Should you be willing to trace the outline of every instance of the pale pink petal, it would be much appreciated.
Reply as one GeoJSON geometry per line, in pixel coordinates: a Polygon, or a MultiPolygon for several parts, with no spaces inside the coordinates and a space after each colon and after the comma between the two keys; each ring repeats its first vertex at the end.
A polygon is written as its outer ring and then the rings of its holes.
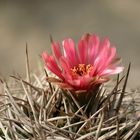
{"type": "Polygon", "coordinates": [[[107,58],[104,60],[106,60],[103,64],[101,68],[100,68],[98,72],[101,73],[109,66],[112,66],[112,68],[114,64],[113,63],[116,53],[116,48],[112,47],[110,47],[110,49],[108,51],[107,58]]]}
{"type": "Polygon", "coordinates": [[[117,67],[113,69],[107,69],[103,71],[103,72],[98,75],[102,76],[106,76],[110,75],[117,74],[123,71],[124,67],[117,67]]]}
{"type": "Polygon", "coordinates": [[[108,56],[108,52],[110,48],[108,47],[110,47],[110,43],[108,39],[105,39],[101,45],[100,48],[100,50],[97,57],[96,57],[94,65],[98,65],[97,70],[97,72],[100,72],[101,70],[106,68],[106,61],[108,56]]]}
{"type": "Polygon", "coordinates": [[[59,60],[59,62],[63,70],[64,71],[69,72],[70,70],[70,66],[68,62],[65,57],[61,57],[59,60]]]}
{"type": "Polygon", "coordinates": [[[46,63],[47,68],[58,76],[59,78],[64,79],[62,75],[60,74],[62,73],[55,60],[53,56],[49,56],[48,61],[46,63]]]}
{"type": "Polygon", "coordinates": [[[95,60],[95,58],[97,54],[99,46],[100,41],[98,36],[94,35],[93,35],[89,38],[89,42],[88,46],[89,44],[88,54],[88,58],[89,64],[93,64],[93,63],[95,60]]]}
{"type": "Polygon", "coordinates": [[[68,60],[72,67],[78,64],[77,55],[77,53],[75,49],[73,40],[71,39],[65,39],[63,42],[64,52],[66,56],[67,60],[68,60]]]}
{"type": "Polygon", "coordinates": [[[98,51],[98,56],[103,59],[107,59],[106,58],[108,54],[108,52],[110,48],[110,41],[106,38],[107,39],[103,39],[105,40],[101,43],[99,53],[98,51]]]}
{"type": "Polygon", "coordinates": [[[112,60],[110,64],[109,63],[108,67],[117,66],[121,63],[121,58],[115,56],[112,60]]]}
{"type": "Polygon", "coordinates": [[[59,59],[62,55],[60,45],[58,42],[53,42],[52,44],[52,48],[54,55],[56,58],[57,59],[59,59]]]}
{"type": "Polygon", "coordinates": [[[45,63],[47,63],[49,58],[49,54],[48,56],[47,52],[43,52],[42,55],[42,57],[45,63]]]}
{"type": "Polygon", "coordinates": [[[60,64],[63,70],[62,69],[62,74],[63,76],[66,80],[71,79],[72,79],[71,71],[70,70],[70,66],[68,62],[65,57],[61,57],[59,61],[60,64]]]}
{"type": "Polygon", "coordinates": [[[110,47],[110,42],[108,38],[105,38],[104,40],[103,38],[103,42],[102,40],[99,46],[98,54],[100,54],[100,53],[102,50],[102,48],[103,50],[105,46],[106,49],[110,47]]]}
{"type": "Polygon", "coordinates": [[[106,61],[106,66],[110,64],[112,62],[116,55],[116,48],[115,47],[111,47],[110,50],[109,52],[108,50],[108,57],[106,61]]]}
{"type": "Polygon", "coordinates": [[[87,64],[87,60],[86,62],[87,58],[87,54],[88,50],[87,42],[84,40],[80,40],[78,44],[79,58],[80,63],[83,64],[87,64]]]}
{"type": "MultiPolygon", "coordinates": [[[[115,56],[116,52],[116,49],[114,48],[109,47],[111,48],[107,49],[106,48],[106,52],[107,52],[103,58],[102,56],[102,66],[101,64],[99,68],[98,69],[99,74],[100,73],[105,70],[108,66],[109,65],[110,65],[112,61],[115,56]]],[[[100,63],[101,63],[101,62],[100,61],[100,63]]]]}

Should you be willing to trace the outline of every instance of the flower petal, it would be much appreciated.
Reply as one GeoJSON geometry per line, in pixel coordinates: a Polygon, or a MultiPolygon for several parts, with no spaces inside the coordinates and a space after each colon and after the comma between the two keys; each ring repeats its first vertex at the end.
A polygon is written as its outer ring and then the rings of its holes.
{"type": "Polygon", "coordinates": [[[88,49],[87,42],[84,40],[80,40],[78,44],[79,58],[80,63],[83,64],[87,64],[87,60],[86,62],[87,58],[87,53],[88,49]]]}
{"type": "Polygon", "coordinates": [[[124,67],[117,67],[113,69],[107,69],[103,71],[100,75],[101,76],[106,76],[110,75],[117,74],[123,71],[124,67]]]}
{"type": "Polygon", "coordinates": [[[94,35],[92,35],[89,39],[89,42],[88,46],[89,44],[88,54],[88,58],[89,64],[93,64],[93,63],[95,60],[99,47],[99,45],[100,41],[98,36],[94,35]]]}
{"type": "Polygon", "coordinates": [[[56,58],[57,59],[59,59],[62,55],[60,45],[58,42],[52,42],[52,48],[54,55],[56,58]]]}
{"type": "Polygon", "coordinates": [[[70,66],[66,58],[65,57],[61,57],[59,61],[60,64],[63,70],[62,73],[63,77],[67,80],[72,79],[71,71],[70,70],[70,66]]]}
{"type": "Polygon", "coordinates": [[[55,60],[53,56],[49,56],[47,60],[45,61],[46,63],[47,68],[58,76],[59,78],[64,79],[64,78],[61,73],[62,73],[55,60]]]}
{"type": "Polygon", "coordinates": [[[108,54],[108,52],[110,48],[110,43],[108,39],[104,39],[104,40],[101,45],[100,48],[100,49],[94,63],[94,65],[97,65],[97,72],[100,72],[102,69],[107,68],[105,66],[108,54]]]}
{"type": "Polygon", "coordinates": [[[48,56],[47,52],[43,52],[42,55],[42,57],[45,63],[47,63],[49,58],[49,54],[48,56]]]}
{"type": "Polygon", "coordinates": [[[74,45],[74,43],[72,39],[66,39],[63,41],[64,53],[65,57],[66,57],[69,62],[69,63],[71,66],[72,67],[78,64],[77,55],[74,45]]]}
{"type": "Polygon", "coordinates": [[[111,49],[111,47],[105,51],[107,52],[105,57],[104,60],[106,61],[102,61],[102,64],[98,70],[99,73],[103,73],[101,72],[103,71],[110,65],[114,66],[113,65],[113,63],[112,62],[116,54],[116,48],[112,47],[111,49]]]}
{"type": "Polygon", "coordinates": [[[106,66],[110,64],[110,62],[111,64],[114,58],[115,58],[116,52],[116,48],[115,47],[111,47],[109,52],[108,53],[108,57],[106,62],[106,66]]]}
{"type": "Polygon", "coordinates": [[[107,81],[109,79],[109,75],[115,74],[119,73],[123,71],[123,67],[119,67],[119,60],[117,56],[116,55],[116,48],[110,46],[110,41],[106,38],[101,43],[99,37],[95,35],[86,34],[86,35],[81,38],[78,44],[78,51],[76,48],[72,39],[65,39],[63,42],[63,53],[61,52],[61,48],[58,42],[52,42],[52,47],[53,55],[49,56],[47,53],[43,53],[42,56],[48,69],[58,76],[61,80],[57,82],[60,87],[65,88],[69,88],[75,90],[75,91],[88,90],[89,88],[98,86],[102,83],[107,81]]]}

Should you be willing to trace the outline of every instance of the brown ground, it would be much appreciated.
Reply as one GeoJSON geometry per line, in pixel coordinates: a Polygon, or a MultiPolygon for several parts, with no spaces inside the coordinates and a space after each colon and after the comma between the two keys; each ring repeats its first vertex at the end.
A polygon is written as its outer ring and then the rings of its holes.
{"type": "Polygon", "coordinates": [[[123,58],[123,64],[126,65],[131,61],[132,63],[132,68],[129,82],[129,86],[135,88],[140,86],[140,73],[139,75],[140,67],[140,54],[139,56],[140,48],[140,1],[136,0],[119,0],[115,1],[109,0],[104,1],[98,0],[99,1],[93,0],[68,0],[61,0],[57,1],[53,0],[40,1],[34,0],[26,1],[28,0],[21,1],[1,1],[0,2],[0,74],[8,77],[14,70],[24,76],[25,68],[25,42],[28,42],[29,49],[30,55],[30,59],[33,70],[38,69],[38,64],[39,56],[45,49],[49,50],[50,44],[48,35],[51,33],[56,40],[61,40],[67,37],[71,37],[77,40],[84,33],[88,32],[92,33],[96,33],[102,37],[106,36],[110,38],[111,42],[117,46],[119,55],[123,58]]]}

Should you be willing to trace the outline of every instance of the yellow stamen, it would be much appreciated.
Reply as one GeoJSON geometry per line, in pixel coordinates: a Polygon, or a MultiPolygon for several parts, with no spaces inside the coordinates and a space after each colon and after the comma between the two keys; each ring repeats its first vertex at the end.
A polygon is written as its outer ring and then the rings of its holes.
{"type": "Polygon", "coordinates": [[[93,68],[94,67],[90,64],[86,65],[84,64],[80,64],[77,66],[73,66],[75,67],[71,69],[73,75],[78,76],[80,76],[85,75],[90,73],[93,68]]]}

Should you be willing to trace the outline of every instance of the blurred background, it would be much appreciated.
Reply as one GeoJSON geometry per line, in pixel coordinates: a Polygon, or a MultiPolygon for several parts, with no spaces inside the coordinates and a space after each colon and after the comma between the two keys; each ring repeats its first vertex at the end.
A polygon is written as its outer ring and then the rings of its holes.
{"type": "Polygon", "coordinates": [[[135,88],[139,86],[140,87],[140,0],[115,0],[117,1],[109,0],[104,1],[102,0],[41,0],[14,0],[10,1],[6,0],[0,0],[0,75],[6,77],[10,75],[14,72],[16,72],[23,76],[25,75],[25,46],[26,42],[28,43],[30,62],[32,71],[37,71],[41,60],[40,55],[45,50],[50,51],[50,46],[49,34],[51,34],[55,40],[60,41],[68,37],[72,38],[76,41],[80,38],[82,34],[89,32],[90,33],[95,33],[102,37],[102,38],[106,37],[110,38],[112,44],[116,46],[118,51],[119,56],[123,57],[123,65],[127,66],[130,61],[132,63],[132,67],[129,82],[129,86],[135,88]]]}

